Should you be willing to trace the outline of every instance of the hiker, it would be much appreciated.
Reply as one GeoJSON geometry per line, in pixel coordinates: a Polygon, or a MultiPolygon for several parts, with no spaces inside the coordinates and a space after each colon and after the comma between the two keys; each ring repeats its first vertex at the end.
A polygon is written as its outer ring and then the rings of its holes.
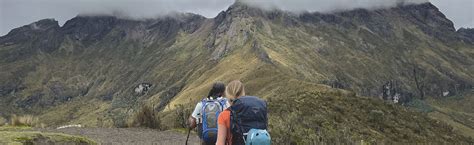
{"type": "Polygon", "coordinates": [[[216,145],[270,145],[271,143],[270,135],[267,131],[268,124],[267,113],[267,109],[266,102],[256,97],[250,96],[245,96],[245,90],[244,86],[240,81],[236,80],[229,83],[225,90],[226,96],[229,100],[231,106],[220,114],[218,120],[218,137],[216,145]]]}
{"type": "Polygon", "coordinates": [[[215,144],[217,137],[217,123],[218,115],[230,105],[227,100],[227,99],[223,97],[225,89],[225,84],[221,82],[215,82],[207,97],[200,101],[196,106],[193,112],[188,120],[189,128],[190,129],[198,128],[198,135],[201,140],[201,144],[206,145],[215,144]]]}

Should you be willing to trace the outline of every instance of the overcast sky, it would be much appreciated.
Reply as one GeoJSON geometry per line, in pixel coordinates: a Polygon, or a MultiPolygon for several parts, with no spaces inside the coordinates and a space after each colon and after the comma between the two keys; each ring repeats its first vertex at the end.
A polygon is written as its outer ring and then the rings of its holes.
{"type": "MultiPolygon", "coordinates": [[[[26,25],[41,19],[48,18],[53,18],[59,21],[60,25],[64,24],[68,20],[79,14],[96,14],[111,15],[119,13],[123,16],[137,18],[150,18],[162,16],[174,12],[188,12],[200,14],[209,18],[215,17],[219,12],[228,8],[233,2],[233,0],[0,0],[0,36],[7,34],[11,29],[26,25]]],[[[396,0],[290,0],[244,0],[249,3],[264,7],[271,5],[284,9],[294,11],[326,11],[359,8],[371,8],[388,7],[393,6],[396,0]]],[[[455,23],[456,28],[465,27],[469,27],[474,28],[474,0],[429,0],[434,4],[455,23]]],[[[405,0],[415,3],[423,2],[428,0],[405,0]]]]}

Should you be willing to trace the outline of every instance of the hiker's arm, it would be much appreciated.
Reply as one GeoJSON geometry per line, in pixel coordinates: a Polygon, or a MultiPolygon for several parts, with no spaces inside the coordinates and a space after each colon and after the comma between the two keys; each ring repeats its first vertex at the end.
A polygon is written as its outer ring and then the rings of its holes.
{"type": "Polygon", "coordinates": [[[200,103],[198,103],[195,108],[192,114],[191,115],[188,119],[188,127],[191,129],[195,128],[197,126],[198,118],[199,120],[201,113],[200,115],[200,110],[202,106],[202,104],[200,103]]]}
{"type": "Polygon", "coordinates": [[[217,140],[216,145],[225,145],[225,142],[227,133],[227,129],[225,125],[218,124],[218,136],[217,140]]]}

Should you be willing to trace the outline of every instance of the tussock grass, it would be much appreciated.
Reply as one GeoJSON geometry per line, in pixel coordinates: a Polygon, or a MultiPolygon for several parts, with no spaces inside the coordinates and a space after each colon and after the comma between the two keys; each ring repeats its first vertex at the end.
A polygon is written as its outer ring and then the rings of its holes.
{"type": "Polygon", "coordinates": [[[128,127],[145,127],[155,129],[161,129],[161,122],[160,118],[156,115],[152,107],[148,106],[143,106],[131,119],[128,123],[128,127]]]}
{"type": "Polygon", "coordinates": [[[38,121],[40,120],[36,117],[31,115],[26,115],[22,116],[12,115],[12,117],[10,119],[10,125],[13,126],[22,126],[39,127],[43,127],[46,126],[38,121]]]}

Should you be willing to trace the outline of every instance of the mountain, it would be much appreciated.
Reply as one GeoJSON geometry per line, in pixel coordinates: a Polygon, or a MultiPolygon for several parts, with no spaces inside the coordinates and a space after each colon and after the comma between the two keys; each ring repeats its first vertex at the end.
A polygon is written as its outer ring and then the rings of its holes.
{"type": "Polygon", "coordinates": [[[333,13],[311,13],[295,14],[278,10],[266,11],[238,2],[212,19],[192,14],[177,14],[172,16],[143,20],[131,20],[108,16],[78,16],[68,21],[61,28],[56,20],[46,19],[15,29],[0,38],[0,103],[1,117],[13,114],[35,114],[48,124],[81,123],[90,126],[124,126],[128,118],[144,104],[152,105],[162,116],[168,127],[177,127],[175,110],[184,106],[188,109],[205,95],[213,82],[240,79],[245,82],[248,94],[264,97],[269,101],[271,130],[276,142],[303,143],[311,144],[326,139],[365,140],[370,142],[383,141],[406,142],[473,142],[449,126],[419,113],[408,110],[402,106],[382,102],[380,98],[406,104],[413,99],[452,96],[473,90],[474,81],[474,47],[473,34],[469,29],[456,31],[451,21],[430,3],[415,5],[400,5],[393,8],[373,10],[360,9],[333,13]],[[294,135],[285,135],[287,125],[296,130],[294,135]],[[293,126],[288,121],[300,122],[293,126]],[[303,121],[298,121],[297,116],[302,116],[303,121]],[[291,115],[287,119],[282,113],[291,115]]]}

